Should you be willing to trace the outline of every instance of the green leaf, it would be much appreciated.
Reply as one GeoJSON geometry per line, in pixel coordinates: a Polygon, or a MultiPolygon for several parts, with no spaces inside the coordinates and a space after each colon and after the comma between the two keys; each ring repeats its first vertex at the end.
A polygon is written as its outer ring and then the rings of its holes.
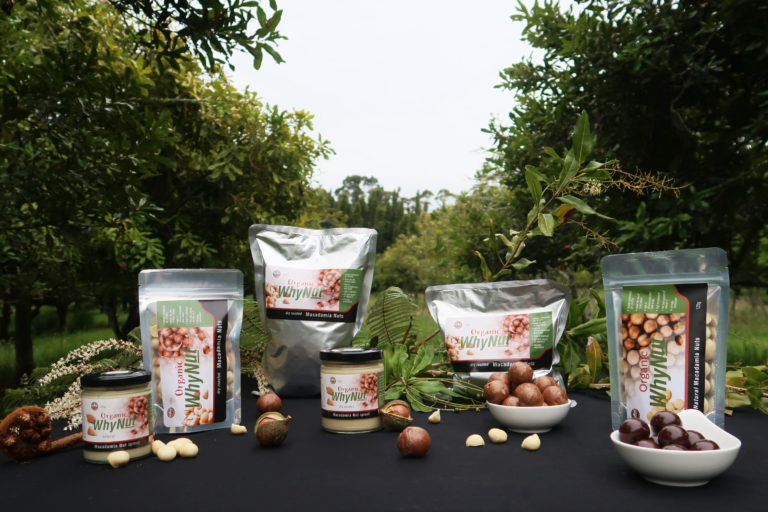
{"type": "Polygon", "coordinates": [[[542,234],[549,237],[553,235],[556,224],[553,215],[548,213],[541,213],[538,217],[538,226],[541,230],[542,234]]]}
{"type": "Polygon", "coordinates": [[[380,294],[372,306],[370,306],[360,332],[353,343],[358,346],[365,345],[374,336],[378,337],[380,343],[407,343],[404,337],[411,324],[412,316],[417,312],[417,307],[409,296],[398,287],[390,287],[380,294]]]}
{"type": "Polygon", "coordinates": [[[269,20],[265,28],[271,32],[275,30],[281,19],[283,12],[282,10],[277,10],[274,14],[269,20]]]}
{"type": "Polygon", "coordinates": [[[528,187],[530,193],[534,204],[538,204],[542,197],[542,188],[538,178],[536,176],[531,170],[527,168],[525,172],[525,177],[528,187]]]}
{"type": "Polygon", "coordinates": [[[497,281],[502,278],[513,274],[512,270],[507,269],[503,269],[493,275],[491,281],[497,281]]]}
{"type": "Polygon", "coordinates": [[[589,205],[579,198],[569,195],[564,195],[558,198],[563,203],[573,206],[578,211],[584,214],[593,215],[606,219],[611,220],[616,220],[610,217],[599,213],[590,207],[589,205]]]}
{"type": "Polygon", "coordinates": [[[529,260],[526,258],[520,258],[519,260],[515,261],[512,265],[512,267],[519,271],[525,270],[527,268],[532,264],[535,263],[535,260],[529,260]]]}
{"type": "Polygon", "coordinates": [[[600,373],[602,369],[602,360],[603,354],[599,343],[595,338],[590,336],[587,343],[586,348],[587,366],[592,377],[592,381],[594,381],[600,373]]]}
{"type": "Polygon", "coordinates": [[[444,384],[436,380],[422,379],[416,379],[409,381],[409,385],[433,399],[437,395],[441,393],[448,394],[448,391],[444,384]]]}
{"type": "Polygon", "coordinates": [[[602,317],[603,318],[593,318],[568,330],[568,333],[573,336],[589,336],[606,333],[607,329],[606,318],[602,317]]]}
{"type": "Polygon", "coordinates": [[[582,113],[577,121],[572,138],[572,147],[577,165],[581,165],[591,153],[594,147],[594,139],[591,135],[588,116],[586,112],[582,112],[582,113]]]}
{"type": "Polygon", "coordinates": [[[742,372],[747,381],[752,381],[752,385],[764,385],[768,384],[768,374],[765,373],[752,366],[746,366],[742,368],[742,372]]]}
{"type": "Polygon", "coordinates": [[[253,65],[254,69],[260,69],[261,66],[263,61],[263,54],[260,44],[254,51],[252,54],[254,58],[253,59],[253,65]]]}
{"type": "Polygon", "coordinates": [[[480,259],[481,269],[483,276],[484,280],[487,282],[491,280],[491,276],[492,274],[487,264],[483,255],[479,251],[474,251],[474,254],[480,259]]]}
{"type": "Polygon", "coordinates": [[[493,219],[489,219],[489,244],[494,254],[498,254],[498,249],[497,238],[493,221],[493,219]]]}
{"type": "Polygon", "coordinates": [[[563,166],[559,177],[558,178],[558,190],[561,190],[567,187],[579,170],[579,164],[574,154],[574,149],[569,149],[563,161],[563,166]]]}
{"type": "Polygon", "coordinates": [[[430,368],[435,358],[435,351],[433,346],[426,343],[424,343],[419,348],[413,362],[411,369],[411,375],[418,375],[430,368]]]}
{"type": "Polygon", "coordinates": [[[575,371],[581,363],[581,358],[578,352],[574,347],[574,343],[570,342],[571,343],[561,343],[560,350],[561,355],[560,364],[567,375],[575,371]]]}
{"type": "Polygon", "coordinates": [[[526,174],[530,174],[532,176],[537,180],[542,183],[546,183],[548,180],[546,176],[540,172],[537,167],[530,165],[525,166],[526,174]]]}
{"type": "Polygon", "coordinates": [[[575,389],[581,389],[588,388],[592,381],[592,377],[588,368],[586,365],[581,365],[568,375],[568,388],[575,389]]]}
{"type": "Polygon", "coordinates": [[[562,158],[556,151],[556,150],[550,147],[544,147],[544,152],[556,161],[560,163],[562,163],[562,158]]]}
{"type": "Polygon", "coordinates": [[[384,400],[390,400],[399,399],[402,395],[404,391],[404,386],[402,382],[397,382],[384,392],[384,400]]]}
{"type": "Polygon", "coordinates": [[[408,359],[407,349],[406,349],[405,345],[399,344],[394,346],[391,361],[391,368],[393,376],[397,379],[401,378],[407,378],[405,365],[408,359]]]}
{"type": "Polygon", "coordinates": [[[259,24],[262,28],[266,27],[268,20],[265,11],[259,6],[257,6],[257,17],[259,24]]]}
{"type": "Polygon", "coordinates": [[[590,289],[590,295],[595,299],[596,307],[597,305],[597,310],[594,316],[597,317],[606,317],[606,309],[605,302],[602,296],[598,291],[594,289],[590,289]]]}

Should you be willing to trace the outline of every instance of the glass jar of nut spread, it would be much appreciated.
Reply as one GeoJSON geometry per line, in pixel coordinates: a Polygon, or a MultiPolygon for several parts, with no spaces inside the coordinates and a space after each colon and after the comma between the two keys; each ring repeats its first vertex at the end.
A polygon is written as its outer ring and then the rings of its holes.
{"type": "Polygon", "coordinates": [[[81,378],[82,427],[85,461],[96,463],[106,463],[108,454],[115,450],[126,450],[133,460],[151,454],[151,424],[149,420],[151,397],[150,383],[151,373],[141,370],[121,370],[87,374],[81,378]]]}
{"type": "Polygon", "coordinates": [[[383,384],[384,368],[382,361],[382,351],[377,349],[367,349],[351,347],[324,350],[320,351],[321,367],[321,417],[322,427],[328,431],[338,433],[361,433],[379,430],[382,426],[378,411],[380,404],[379,383],[383,384]]]}

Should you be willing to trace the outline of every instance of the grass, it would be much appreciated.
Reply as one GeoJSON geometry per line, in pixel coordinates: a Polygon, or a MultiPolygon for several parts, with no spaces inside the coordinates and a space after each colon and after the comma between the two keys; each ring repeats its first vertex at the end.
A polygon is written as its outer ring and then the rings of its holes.
{"type": "MultiPolygon", "coordinates": [[[[40,313],[33,322],[33,354],[35,362],[38,367],[48,366],[75,348],[97,340],[113,338],[114,334],[108,324],[106,316],[94,308],[83,308],[69,314],[67,325],[67,329],[62,332],[57,332],[57,321],[55,309],[51,308],[42,308],[40,313]]],[[[1,342],[0,347],[0,390],[13,384],[15,376],[15,346],[9,342],[1,342]]]]}
{"type": "Polygon", "coordinates": [[[736,299],[729,316],[729,332],[728,359],[729,363],[739,363],[752,366],[768,365],[768,307],[765,302],[765,294],[756,295],[751,293],[745,297],[736,299]]]}

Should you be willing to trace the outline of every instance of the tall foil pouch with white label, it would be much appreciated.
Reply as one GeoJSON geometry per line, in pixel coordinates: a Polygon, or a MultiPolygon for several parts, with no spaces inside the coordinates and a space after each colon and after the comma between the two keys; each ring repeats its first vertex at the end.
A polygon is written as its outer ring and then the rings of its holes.
{"type": "Polygon", "coordinates": [[[725,383],[729,292],[729,279],[726,252],[717,248],[706,248],[606,256],[601,262],[605,292],[612,409],[612,425],[615,430],[629,416],[648,421],[659,410],[678,412],[684,409],[698,409],[721,428],[724,423],[725,383]]]}
{"type": "Polygon", "coordinates": [[[229,269],[156,269],[142,271],[139,275],[139,303],[144,367],[152,372],[152,419],[155,433],[190,432],[229,427],[241,421],[241,404],[239,342],[242,320],[243,298],[243,275],[241,271],[229,269]]]}
{"type": "Polygon", "coordinates": [[[287,396],[313,396],[319,394],[320,370],[319,351],[334,348],[348,347],[361,326],[369,300],[374,268],[377,234],[375,230],[362,228],[339,228],[318,230],[295,227],[258,224],[250,227],[249,234],[250,244],[255,270],[255,292],[261,320],[271,337],[262,362],[270,383],[279,394],[287,396]]]}

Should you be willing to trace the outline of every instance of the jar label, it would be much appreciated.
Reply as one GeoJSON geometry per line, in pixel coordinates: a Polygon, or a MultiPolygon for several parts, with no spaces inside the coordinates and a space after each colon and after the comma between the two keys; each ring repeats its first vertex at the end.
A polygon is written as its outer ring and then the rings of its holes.
{"type": "Polygon", "coordinates": [[[129,397],[117,398],[89,398],[87,394],[83,394],[82,405],[82,428],[83,440],[88,450],[99,451],[108,451],[134,448],[147,445],[151,431],[149,424],[149,406],[150,392],[129,397]]]}
{"type": "Polygon", "coordinates": [[[695,284],[630,286],[622,288],[622,312],[619,330],[622,347],[620,366],[620,401],[625,404],[627,415],[649,420],[655,412],[666,409],[676,412],[689,408],[705,410],[707,372],[705,352],[709,328],[707,317],[707,284],[695,284]]]}
{"type": "Polygon", "coordinates": [[[227,300],[176,300],[157,302],[158,350],[156,377],[155,381],[159,380],[163,407],[163,425],[167,427],[197,426],[226,421],[227,368],[226,343],[229,304],[227,300]]]}
{"type": "Polygon", "coordinates": [[[269,318],[295,320],[329,321],[336,322],[352,322],[356,320],[362,282],[362,269],[307,269],[279,266],[267,265],[265,273],[265,295],[266,313],[269,318]]]}
{"type": "Polygon", "coordinates": [[[353,374],[339,374],[322,372],[321,377],[321,413],[323,417],[342,419],[358,419],[374,417],[378,416],[379,400],[378,385],[382,375],[376,372],[353,374]]]}
{"type": "Polygon", "coordinates": [[[534,369],[551,367],[552,361],[552,353],[554,345],[554,327],[551,310],[532,310],[510,311],[503,314],[486,314],[445,318],[445,338],[446,348],[455,370],[463,372],[482,372],[504,370],[514,361],[530,361],[534,369]]]}

